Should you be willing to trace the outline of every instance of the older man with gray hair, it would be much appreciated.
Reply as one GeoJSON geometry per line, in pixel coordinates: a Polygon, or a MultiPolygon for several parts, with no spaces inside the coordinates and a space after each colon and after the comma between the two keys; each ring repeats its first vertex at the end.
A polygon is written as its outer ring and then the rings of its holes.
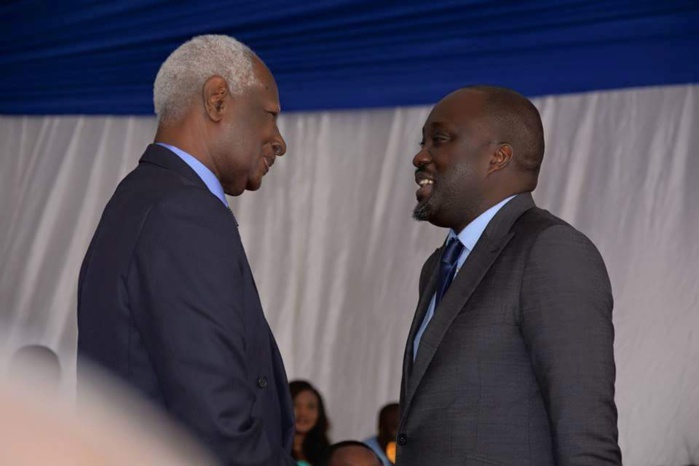
{"type": "Polygon", "coordinates": [[[282,359],[263,312],[235,220],[224,194],[235,196],[257,189],[277,157],[287,150],[276,123],[280,108],[276,82],[264,63],[245,45],[227,36],[197,36],[174,51],[163,64],[155,80],[154,102],[159,124],[154,143],[147,148],[137,167],[121,182],[106,207],[86,255],[80,274],[78,296],[79,356],[79,382],[90,363],[96,363],[144,395],[193,432],[224,464],[249,465],[294,465],[290,452],[293,435],[293,412],[282,359]]]}

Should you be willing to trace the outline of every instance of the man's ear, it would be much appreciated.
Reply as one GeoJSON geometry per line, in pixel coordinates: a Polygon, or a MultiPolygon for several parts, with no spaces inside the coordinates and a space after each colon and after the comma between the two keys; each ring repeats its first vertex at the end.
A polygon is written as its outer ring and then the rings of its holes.
{"type": "Polygon", "coordinates": [[[226,80],[220,76],[216,75],[208,78],[203,87],[203,94],[205,110],[210,119],[217,122],[222,119],[226,109],[226,107],[230,102],[230,94],[226,80]]]}
{"type": "Polygon", "coordinates": [[[496,150],[492,154],[488,170],[488,175],[503,169],[509,165],[512,160],[513,156],[513,149],[511,145],[507,143],[502,143],[497,146],[496,150]]]}

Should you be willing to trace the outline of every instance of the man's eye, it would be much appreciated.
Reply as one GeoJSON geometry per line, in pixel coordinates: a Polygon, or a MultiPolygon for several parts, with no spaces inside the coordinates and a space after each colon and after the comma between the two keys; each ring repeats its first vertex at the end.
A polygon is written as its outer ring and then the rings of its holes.
{"type": "Polygon", "coordinates": [[[425,144],[424,138],[423,141],[422,139],[419,143],[419,146],[422,148],[424,148],[425,144]]]}

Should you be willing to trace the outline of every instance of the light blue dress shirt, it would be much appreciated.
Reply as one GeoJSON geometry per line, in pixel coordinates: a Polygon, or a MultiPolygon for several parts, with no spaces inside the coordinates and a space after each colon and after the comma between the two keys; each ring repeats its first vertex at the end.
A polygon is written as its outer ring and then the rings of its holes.
{"type": "Polygon", "coordinates": [[[161,143],[155,143],[170,150],[171,150],[191,168],[192,168],[206,185],[212,194],[213,194],[222,201],[226,208],[229,208],[223,188],[219,180],[206,166],[193,156],[182,150],[172,145],[161,143]]]}
{"type": "Polygon", "coordinates": [[[364,444],[371,448],[374,452],[379,458],[384,466],[391,466],[392,464],[381,447],[377,436],[372,437],[362,441],[364,444]]]}
{"type": "MultiPolygon", "coordinates": [[[[456,237],[464,245],[464,249],[457,262],[457,268],[454,277],[454,281],[461,268],[469,255],[482,235],[489,223],[502,207],[516,196],[510,196],[486,211],[470,223],[457,235],[451,229],[450,231],[447,240],[456,237]]],[[[413,347],[413,359],[416,358],[420,341],[423,334],[434,314],[435,308],[435,293],[432,297],[428,310],[418,331],[415,337],[413,347]]]]}

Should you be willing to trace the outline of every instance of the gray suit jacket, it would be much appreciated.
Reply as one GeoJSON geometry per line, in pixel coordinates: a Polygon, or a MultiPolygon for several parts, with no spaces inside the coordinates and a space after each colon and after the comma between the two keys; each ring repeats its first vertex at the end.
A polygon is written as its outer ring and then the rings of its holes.
{"type": "Polygon", "coordinates": [[[490,465],[620,465],[621,457],[617,442],[617,413],[614,401],[615,365],[613,351],[612,297],[610,283],[602,258],[593,244],[570,225],[535,206],[530,194],[521,194],[505,205],[491,221],[442,300],[423,335],[415,362],[412,357],[413,341],[436,287],[440,248],[425,262],[420,279],[420,298],[406,346],[401,393],[401,418],[398,437],[397,466],[490,465]]]}

